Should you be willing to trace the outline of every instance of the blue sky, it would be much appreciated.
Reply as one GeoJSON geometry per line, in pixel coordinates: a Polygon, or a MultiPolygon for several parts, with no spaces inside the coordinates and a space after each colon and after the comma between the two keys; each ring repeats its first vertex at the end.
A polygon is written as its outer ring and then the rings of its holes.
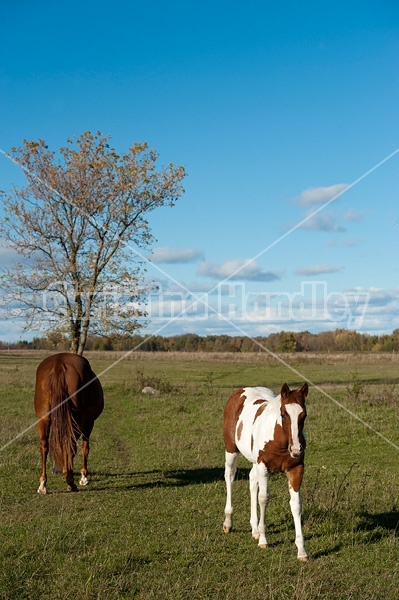
{"type": "MultiPolygon", "coordinates": [[[[152,316],[146,331],[170,335],[183,332],[263,335],[285,329],[319,331],[344,327],[372,333],[390,332],[399,326],[399,216],[398,197],[399,149],[398,92],[399,8],[396,2],[224,2],[74,2],[68,4],[43,2],[1,3],[0,122],[0,150],[7,151],[27,139],[43,138],[53,150],[65,144],[66,139],[89,129],[111,135],[113,144],[122,153],[136,141],[145,141],[158,150],[161,164],[172,162],[186,166],[185,195],[175,207],[152,213],[150,222],[157,241],[148,275],[160,284],[160,292],[150,299],[152,316]],[[197,312],[189,292],[200,293],[208,308],[197,312]]],[[[21,173],[4,155],[0,155],[0,189],[9,190],[12,182],[22,182],[21,173]]],[[[0,323],[0,339],[28,338],[11,321],[0,323]]]]}

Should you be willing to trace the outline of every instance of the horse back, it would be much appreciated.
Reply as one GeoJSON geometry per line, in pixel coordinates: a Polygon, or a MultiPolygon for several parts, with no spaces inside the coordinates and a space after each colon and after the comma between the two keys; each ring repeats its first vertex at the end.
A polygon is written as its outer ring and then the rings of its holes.
{"type": "Polygon", "coordinates": [[[75,410],[84,414],[87,419],[94,420],[101,414],[104,404],[102,387],[100,382],[93,372],[87,359],[81,356],[70,353],[60,353],[46,358],[40,364],[36,371],[35,408],[36,413],[39,418],[50,409],[55,396],[64,395],[64,400],[69,396],[71,404],[75,410]]]}
{"type": "Polygon", "coordinates": [[[279,414],[279,404],[280,400],[270,389],[261,387],[241,388],[232,394],[226,404],[224,415],[224,439],[227,452],[233,453],[238,451],[246,458],[252,462],[256,461],[260,445],[273,437],[275,425],[279,414]]]}

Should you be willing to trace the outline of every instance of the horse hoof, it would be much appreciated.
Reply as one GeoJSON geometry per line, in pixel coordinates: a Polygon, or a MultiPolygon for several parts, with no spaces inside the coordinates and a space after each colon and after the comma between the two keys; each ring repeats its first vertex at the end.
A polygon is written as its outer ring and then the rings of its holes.
{"type": "Polygon", "coordinates": [[[267,544],[259,544],[259,548],[263,549],[267,549],[267,544]]]}
{"type": "Polygon", "coordinates": [[[308,562],[309,558],[308,560],[308,556],[301,556],[303,557],[298,557],[298,560],[304,563],[308,562]]]}
{"type": "Polygon", "coordinates": [[[41,495],[46,495],[47,493],[47,492],[46,488],[41,488],[39,487],[37,491],[38,494],[41,495]]]}
{"type": "Polygon", "coordinates": [[[82,477],[79,482],[80,487],[81,486],[85,486],[89,484],[89,480],[85,477],[82,477]]]}
{"type": "Polygon", "coordinates": [[[259,540],[259,536],[260,538],[259,534],[254,534],[253,536],[254,540],[257,540],[255,541],[259,540]]]}
{"type": "Polygon", "coordinates": [[[68,485],[67,488],[67,492],[78,492],[78,487],[77,489],[76,485],[70,486],[72,485],[68,485]]]}
{"type": "Polygon", "coordinates": [[[223,531],[226,533],[230,533],[232,528],[228,526],[223,525],[223,531]]]}

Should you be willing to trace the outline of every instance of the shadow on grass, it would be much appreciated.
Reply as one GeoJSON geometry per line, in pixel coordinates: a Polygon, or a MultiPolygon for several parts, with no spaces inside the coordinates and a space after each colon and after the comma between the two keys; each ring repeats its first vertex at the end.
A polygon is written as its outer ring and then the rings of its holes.
{"type": "MultiPolygon", "coordinates": [[[[330,545],[322,550],[317,552],[310,553],[310,558],[314,560],[324,557],[328,557],[332,555],[336,554],[343,548],[343,544],[339,543],[338,544],[330,545]]],[[[306,539],[305,542],[306,544],[306,539]]]]}
{"type": "Polygon", "coordinates": [[[374,514],[366,513],[361,514],[361,520],[357,528],[359,530],[373,533],[373,539],[379,539],[385,536],[383,530],[391,532],[394,536],[399,536],[399,510],[392,510],[394,511],[374,514]]]}
{"type": "MultiPolygon", "coordinates": [[[[219,482],[224,482],[224,468],[214,468],[183,469],[167,470],[157,470],[132,472],[104,473],[98,471],[94,474],[96,481],[93,485],[93,491],[104,491],[114,489],[120,489],[124,490],[150,488],[171,487],[181,487],[189,485],[204,484],[209,484],[219,482]],[[109,485],[101,485],[105,481],[109,481],[109,485]]],[[[241,468],[237,470],[236,479],[241,480],[249,478],[249,469],[241,468]]]]}
{"type": "MultiPolygon", "coordinates": [[[[209,484],[219,482],[224,482],[224,468],[215,468],[182,469],[168,470],[158,470],[130,472],[110,472],[92,471],[88,478],[94,482],[86,487],[82,487],[78,486],[76,491],[98,492],[103,491],[142,489],[146,489],[168,487],[180,487],[198,484],[209,484]]],[[[250,469],[244,468],[237,468],[236,480],[248,480],[250,469]]],[[[51,484],[49,480],[49,488],[47,494],[67,493],[66,484],[64,489],[52,489],[51,484]]],[[[75,472],[75,482],[77,483],[77,475],[75,472]]]]}

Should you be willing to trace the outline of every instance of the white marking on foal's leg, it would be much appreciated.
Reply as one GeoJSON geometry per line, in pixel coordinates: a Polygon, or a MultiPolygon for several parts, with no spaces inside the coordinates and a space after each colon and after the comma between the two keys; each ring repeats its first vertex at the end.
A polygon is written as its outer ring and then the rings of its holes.
{"type": "Polygon", "coordinates": [[[265,520],[266,506],[269,496],[269,490],[268,483],[269,475],[266,468],[264,464],[261,463],[256,465],[257,469],[257,473],[259,489],[258,496],[260,511],[259,523],[258,527],[259,531],[259,541],[258,543],[259,547],[263,549],[267,547],[266,531],[265,520]]]}
{"type": "Polygon", "coordinates": [[[304,539],[302,531],[301,514],[301,504],[300,493],[293,490],[290,485],[289,489],[290,495],[290,504],[291,510],[294,520],[295,528],[295,532],[296,536],[295,541],[298,551],[297,555],[298,559],[304,562],[308,560],[308,556],[305,549],[304,543],[304,539]]]}
{"type": "Polygon", "coordinates": [[[225,471],[226,493],[225,518],[223,525],[223,529],[225,533],[229,533],[231,531],[232,527],[233,503],[232,505],[232,490],[233,482],[235,477],[236,469],[236,462],[238,453],[230,453],[226,451],[225,456],[225,471]]]}
{"type": "Polygon", "coordinates": [[[256,464],[254,464],[250,472],[249,477],[249,483],[251,503],[251,511],[250,522],[252,530],[252,536],[257,540],[259,539],[258,516],[257,512],[258,492],[258,484],[257,471],[256,464]]]}

